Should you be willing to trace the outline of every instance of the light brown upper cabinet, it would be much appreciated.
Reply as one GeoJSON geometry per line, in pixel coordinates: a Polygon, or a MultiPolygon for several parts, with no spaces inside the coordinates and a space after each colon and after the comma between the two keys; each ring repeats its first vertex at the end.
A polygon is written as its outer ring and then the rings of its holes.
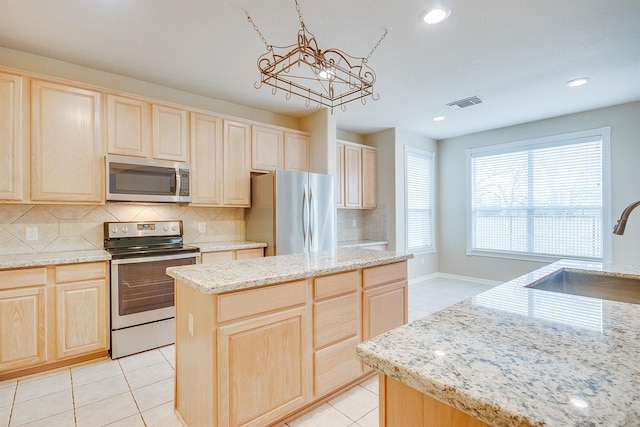
{"type": "Polygon", "coordinates": [[[192,205],[208,205],[212,206],[223,205],[223,153],[222,120],[218,117],[207,114],[191,112],[190,117],[190,125],[191,151],[193,155],[192,168],[192,205]]]}
{"type": "Polygon", "coordinates": [[[310,138],[309,134],[294,131],[284,130],[279,128],[259,125],[252,125],[251,170],[257,172],[269,172],[278,169],[289,169],[294,170],[309,171],[309,164],[310,138]]]}
{"type": "Polygon", "coordinates": [[[280,129],[263,126],[253,125],[252,130],[251,163],[251,170],[258,172],[268,172],[283,168],[284,164],[284,132],[280,129]]]}
{"type": "Polygon", "coordinates": [[[20,201],[25,199],[24,191],[26,186],[24,181],[23,154],[25,143],[23,136],[23,118],[22,77],[12,74],[0,73],[0,200],[15,201],[20,201]]]}
{"type": "Polygon", "coordinates": [[[289,131],[285,131],[284,136],[285,155],[284,160],[284,168],[292,170],[309,171],[310,169],[310,136],[307,134],[289,131]]]}
{"type": "Polygon", "coordinates": [[[61,84],[37,80],[33,80],[31,86],[31,201],[99,203],[103,201],[104,177],[102,163],[101,118],[101,94],[97,92],[61,84]]]}
{"type": "Polygon", "coordinates": [[[250,206],[250,179],[251,157],[251,125],[237,121],[223,120],[223,157],[224,161],[223,174],[223,205],[247,207],[250,206]]]}
{"type": "Polygon", "coordinates": [[[337,172],[334,181],[335,187],[336,207],[345,207],[344,189],[345,191],[345,178],[344,174],[345,166],[345,153],[344,144],[338,143],[336,145],[336,168],[337,172]]]}
{"type": "Polygon", "coordinates": [[[364,145],[346,142],[340,142],[336,143],[337,157],[336,198],[337,207],[342,208],[356,209],[361,208],[371,209],[376,207],[376,149],[364,145]]]}
{"type": "Polygon", "coordinates": [[[150,109],[149,103],[143,100],[132,98],[108,94],[106,98],[107,100],[107,138],[108,152],[112,154],[124,155],[142,157],[151,157],[151,145],[150,140],[151,136],[150,109]]]}
{"type": "Polygon", "coordinates": [[[376,160],[377,152],[375,149],[362,147],[362,208],[375,208],[377,203],[376,180],[376,174],[377,170],[376,165],[376,160]]]}
{"type": "Polygon", "coordinates": [[[151,104],[143,99],[107,94],[107,145],[109,154],[114,154],[186,162],[190,160],[187,136],[187,110],[159,104],[151,104]]]}
{"type": "Polygon", "coordinates": [[[152,104],[152,154],[153,158],[186,162],[190,160],[188,143],[187,138],[187,114],[186,110],[162,105],[152,104]]]}
{"type": "Polygon", "coordinates": [[[345,145],[344,149],[345,153],[345,170],[344,174],[345,190],[345,208],[362,208],[362,188],[361,184],[362,180],[362,164],[361,160],[362,156],[362,151],[360,147],[349,145],[345,145]]]}

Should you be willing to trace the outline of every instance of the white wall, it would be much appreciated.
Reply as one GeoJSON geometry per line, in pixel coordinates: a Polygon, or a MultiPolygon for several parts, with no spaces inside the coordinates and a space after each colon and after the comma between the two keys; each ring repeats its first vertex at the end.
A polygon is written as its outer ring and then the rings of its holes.
{"type": "Polygon", "coordinates": [[[138,95],[214,112],[223,115],[231,116],[294,129],[298,129],[298,119],[274,113],[195,94],[186,92],[131,78],[56,60],[0,47],[0,66],[8,67],[87,84],[125,93],[138,95]]]}
{"type": "MultiPolygon", "coordinates": [[[[629,203],[640,199],[640,102],[626,104],[575,114],[438,141],[439,172],[438,197],[439,203],[438,272],[502,281],[510,280],[545,264],[541,263],[466,255],[466,186],[465,149],[602,127],[611,125],[612,215],[615,223],[621,212],[629,203]]],[[[640,264],[640,209],[632,213],[625,234],[621,236],[613,236],[613,262],[624,264],[640,264]]]]}
{"type": "MultiPolygon", "coordinates": [[[[378,179],[377,187],[379,208],[386,208],[389,249],[401,252],[406,252],[405,219],[405,191],[404,187],[405,175],[405,147],[410,146],[436,153],[436,164],[437,162],[437,142],[424,136],[397,129],[390,129],[366,136],[366,142],[377,147],[377,157],[378,179]]],[[[416,254],[413,260],[409,260],[408,267],[409,278],[414,279],[436,273],[438,264],[438,252],[429,254],[416,254]]]]}

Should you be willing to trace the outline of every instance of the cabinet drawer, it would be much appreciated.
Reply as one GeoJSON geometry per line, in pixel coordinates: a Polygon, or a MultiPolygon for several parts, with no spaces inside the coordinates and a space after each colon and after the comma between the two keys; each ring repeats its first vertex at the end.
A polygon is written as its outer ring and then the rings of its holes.
{"type": "Polygon", "coordinates": [[[331,343],[343,340],[347,338],[359,335],[360,314],[359,305],[359,294],[355,292],[353,293],[320,302],[314,304],[314,340],[315,348],[319,348],[331,343]]]}
{"type": "Polygon", "coordinates": [[[56,283],[62,283],[104,278],[106,277],[106,263],[102,262],[96,262],[94,263],[85,263],[65,265],[55,267],[55,277],[56,283]]]}
{"type": "Polygon", "coordinates": [[[363,270],[363,287],[366,288],[383,284],[388,283],[406,280],[407,276],[407,268],[406,261],[390,264],[367,268],[363,270]]]}
{"type": "Polygon", "coordinates": [[[218,295],[218,321],[221,322],[270,311],[305,303],[307,298],[307,281],[303,280],[274,286],[218,295]]]}
{"type": "Polygon", "coordinates": [[[321,350],[315,352],[314,357],[314,370],[315,374],[314,389],[315,396],[318,397],[332,391],[357,378],[361,373],[360,363],[356,359],[356,347],[359,342],[358,337],[354,337],[321,350]]]}
{"type": "Polygon", "coordinates": [[[25,287],[29,286],[46,285],[46,268],[43,267],[39,268],[32,268],[9,270],[0,271],[0,289],[8,289],[25,287]]]}
{"type": "Polygon", "coordinates": [[[314,281],[314,299],[320,299],[333,296],[355,291],[358,289],[360,281],[360,271],[357,270],[316,278],[314,281]]]}
{"type": "Polygon", "coordinates": [[[201,254],[201,263],[204,264],[233,260],[234,258],[233,251],[226,251],[206,252],[201,254]]]}
{"type": "Polygon", "coordinates": [[[263,248],[250,248],[252,249],[247,249],[237,250],[236,253],[235,259],[239,260],[241,259],[260,258],[264,256],[263,253],[264,252],[263,248]]]}

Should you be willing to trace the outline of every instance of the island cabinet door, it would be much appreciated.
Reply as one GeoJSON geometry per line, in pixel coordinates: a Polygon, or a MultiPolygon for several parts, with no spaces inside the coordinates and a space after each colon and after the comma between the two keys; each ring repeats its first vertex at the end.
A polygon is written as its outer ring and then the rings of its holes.
{"type": "Polygon", "coordinates": [[[390,264],[367,268],[363,270],[363,341],[407,323],[407,262],[401,262],[390,264]]]}
{"type": "Polygon", "coordinates": [[[219,405],[218,427],[264,426],[283,417],[311,400],[310,371],[310,342],[308,318],[308,309],[304,306],[260,316],[219,328],[219,358],[218,385],[219,405]]]}

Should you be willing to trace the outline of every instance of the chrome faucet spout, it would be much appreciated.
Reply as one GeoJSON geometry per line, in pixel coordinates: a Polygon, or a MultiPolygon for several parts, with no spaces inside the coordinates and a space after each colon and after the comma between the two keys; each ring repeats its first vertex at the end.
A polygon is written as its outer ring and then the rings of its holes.
{"type": "Polygon", "coordinates": [[[613,233],[619,235],[623,234],[626,226],[627,220],[630,214],[636,207],[640,206],[640,201],[636,201],[625,208],[621,214],[620,218],[616,224],[613,229],[613,233]]]}

